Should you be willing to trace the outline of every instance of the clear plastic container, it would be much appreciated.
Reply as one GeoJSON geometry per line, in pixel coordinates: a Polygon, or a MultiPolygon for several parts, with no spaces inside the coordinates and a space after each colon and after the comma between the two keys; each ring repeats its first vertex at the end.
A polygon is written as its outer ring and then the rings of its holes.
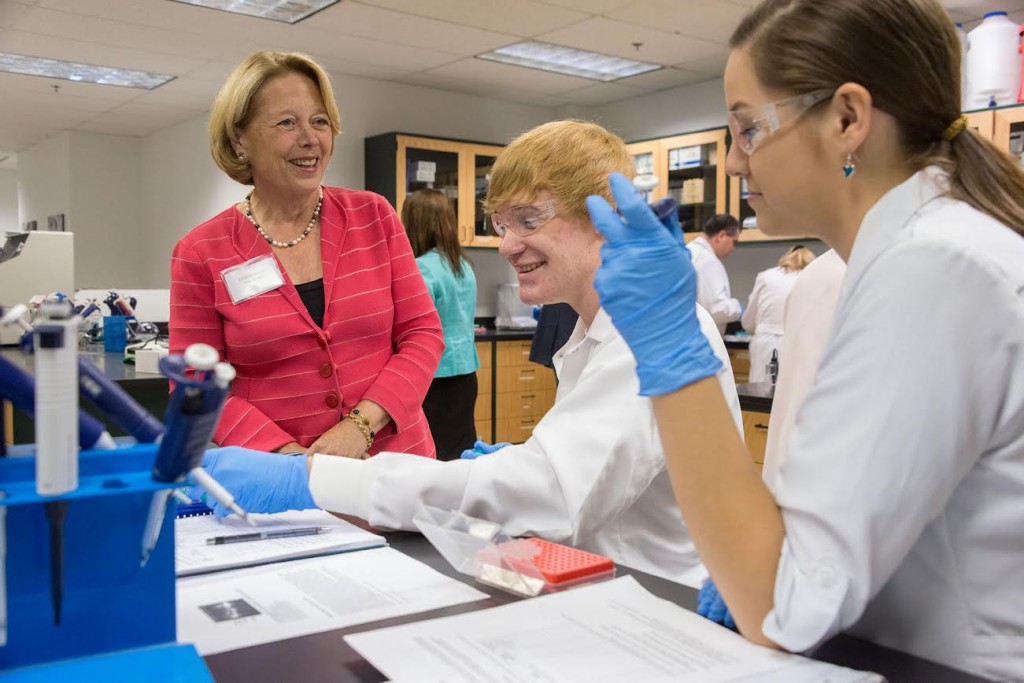
{"type": "Polygon", "coordinates": [[[967,34],[967,75],[968,94],[964,106],[965,110],[1016,103],[1021,78],[1021,63],[1018,48],[1020,42],[1018,25],[1009,19],[1006,12],[988,12],[980,24],[967,34]]]}

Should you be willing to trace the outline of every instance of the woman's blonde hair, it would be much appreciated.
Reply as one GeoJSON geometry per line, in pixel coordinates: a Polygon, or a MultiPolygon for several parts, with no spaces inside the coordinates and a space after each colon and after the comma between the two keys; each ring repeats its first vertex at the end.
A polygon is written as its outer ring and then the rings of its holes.
{"type": "Polygon", "coordinates": [[[950,17],[937,0],[844,0],[838,3],[819,0],[765,0],[744,18],[730,39],[730,48],[748,50],[762,86],[794,95],[822,89],[834,89],[845,83],[859,83],[871,93],[874,106],[894,117],[899,128],[905,159],[918,169],[935,163],[949,174],[948,196],[965,202],[1020,233],[1024,232],[1024,173],[1008,155],[968,127],[948,140],[961,113],[959,40],[950,17]]]}
{"type": "Polygon", "coordinates": [[[788,272],[797,272],[802,270],[813,261],[815,257],[814,253],[805,247],[798,245],[788,250],[780,259],[777,266],[788,272]]]}
{"type": "Polygon", "coordinates": [[[587,217],[586,196],[599,195],[612,202],[608,180],[610,172],[619,172],[631,178],[635,175],[635,165],[622,139],[597,124],[578,120],[563,120],[542,124],[519,136],[500,152],[493,167],[484,206],[486,211],[492,212],[508,205],[513,201],[530,202],[544,191],[550,192],[559,201],[561,212],[574,217],[587,217]]]}
{"type": "Polygon", "coordinates": [[[335,100],[329,77],[324,69],[307,55],[295,52],[275,52],[261,51],[251,55],[235,68],[224,83],[214,101],[209,119],[210,151],[215,162],[229,177],[245,186],[253,182],[251,168],[246,160],[239,158],[235,148],[236,130],[245,128],[254,112],[256,96],[267,81],[277,76],[289,73],[298,73],[309,78],[317,85],[334,135],[340,134],[340,115],[335,100]]]}
{"type": "Polygon", "coordinates": [[[407,196],[403,204],[401,219],[410,241],[414,256],[418,257],[436,248],[447,261],[456,276],[461,277],[463,273],[462,248],[459,242],[457,220],[452,203],[444,193],[436,189],[421,189],[407,196]]]}

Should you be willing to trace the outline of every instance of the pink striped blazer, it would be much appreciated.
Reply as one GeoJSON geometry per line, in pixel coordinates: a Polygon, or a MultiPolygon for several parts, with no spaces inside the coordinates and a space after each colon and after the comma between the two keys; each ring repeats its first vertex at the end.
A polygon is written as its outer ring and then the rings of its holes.
{"type": "Polygon", "coordinates": [[[321,242],[325,296],[324,329],[313,322],[286,272],[284,286],[234,305],[221,278],[222,270],[273,251],[243,214],[232,207],[192,230],[174,246],[171,263],[170,353],[181,353],[190,343],[203,342],[212,345],[238,372],[215,434],[216,443],[272,451],[292,441],[308,447],[364,397],[379,403],[393,419],[378,435],[369,453],[387,450],[435,457],[433,441],[421,405],[445,347],[438,316],[417,266],[402,225],[388,201],[375,193],[325,187],[321,215],[321,242]]]}

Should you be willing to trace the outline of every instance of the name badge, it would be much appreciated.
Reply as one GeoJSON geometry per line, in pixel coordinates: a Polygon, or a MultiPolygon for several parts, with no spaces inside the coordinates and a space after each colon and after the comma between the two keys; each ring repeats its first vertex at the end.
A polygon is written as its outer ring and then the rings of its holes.
{"type": "Polygon", "coordinates": [[[237,304],[258,295],[281,287],[284,283],[284,278],[273,256],[267,255],[252,259],[241,264],[224,269],[220,272],[233,303],[237,304]]]}

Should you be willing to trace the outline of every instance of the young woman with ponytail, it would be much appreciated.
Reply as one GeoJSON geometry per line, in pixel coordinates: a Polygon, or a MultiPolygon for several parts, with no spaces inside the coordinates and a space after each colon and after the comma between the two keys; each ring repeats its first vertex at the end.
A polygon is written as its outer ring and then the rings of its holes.
{"type": "Polygon", "coordinates": [[[987,677],[1010,681],[1024,678],[1024,267],[1024,177],[1014,161],[967,127],[959,108],[959,48],[953,24],[937,0],[765,0],[744,19],[734,34],[724,80],[733,144],[726,161],[729,174],[745,178],[761,231],[812,234],[827,242],[848,264],[830,339],[789,439],[774,494],[763,485],[731,423],[714,374],[717,365],[694,320],[695,278],[687,251],[662,226],[623,177],[611,178],[618,213],[597,196],[587,201],[594,222],[606,238],[596,284],[602,303],[635,355],[642,393],[652,396],[674,491],[695,544],[742,634],[762,644],[803,652],[842,631],[987,677]]]}

